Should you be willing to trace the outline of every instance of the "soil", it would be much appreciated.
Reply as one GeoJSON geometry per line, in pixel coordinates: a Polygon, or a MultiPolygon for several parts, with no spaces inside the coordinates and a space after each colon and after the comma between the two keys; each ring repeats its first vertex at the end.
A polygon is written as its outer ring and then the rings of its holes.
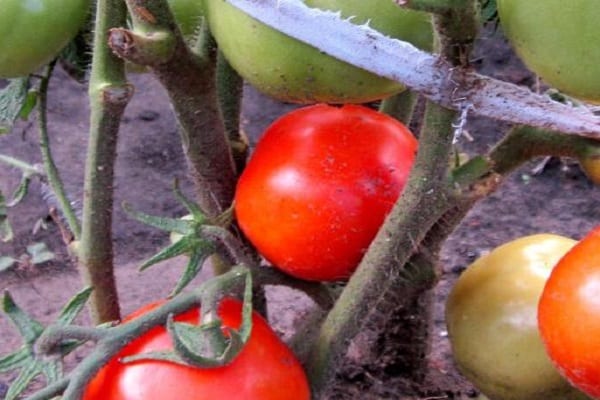
{"type": "MultiPolygon", "coordinates": [[[[435,310],[432,332],[432,349],[426,360],[429,372],[416,387],[406,379],[407,372],[395,364],[393,343],[372,342],[368,335],[359,336],[351,346],[347,364],[340,373],[344,379],[330,399],[452,399],[477,397],[477,391],[461,377],[452,363],[443,316],[444,301],[453,281],[464,268],[477,257],[504,242],[528,234],[547,232],[580,238],[600,220],[600,190],[587,180],[573,161],[551,159],[536,174],[541,159],[530,163],[512,174],[498,191],[475,207],[445,244],[441,258],[444,273],[434,292],[435,310]]],[[[127,217],[120,206],[125,200],[144,212],[175,217],[185,213],[172,194],[173,179],[179,178],[185,191],[190,189],[185,162],[176,131],[176,125],[164,91],[149,75],[134,75],[131,79],[136,88],[136,94],[127,109],[122,126],[117,167],[114,230],[116,270],[123,313],[128,313],[149,301],[168,294],[186,262],[180,258],[139,273],[137,267],[141,261],[154,253],[168,242],[168,234],[145,226],[127,217]]],[[[0,288],[9,291],[21,306],[41,321],[49,321],[67,299],[82,286],[76,268],[67,256],[57,224],[48,216],[53,200],[46,185],[35,179],[24,202],[9,210],[9,217],[15,232],[14,241],[0,244],[0,254],[23,259],[16,268],[0,274],[0,288]],[[53,261],[34,266],[27,262],[26,247],[34,242],[44,242],[57,255],[53,261]]],[[[78,208],[81,198],[88,118],[86,86],[69,79],[60,69],[51,84],[49,114],[53,151],[68,192],[78,208]]],[[[478,42],[474,66],[483,73],[532,87],[539,84],[514,55],[499,32],[486,31],[478,42]]],[[[289,339],[295,327],[313,309],[313,304],[300,294],[287,289],[271,288],[268,293],[270,320],[284,339],[289,339]]],[[[282,104],[266,98],[247,86],[244,99],[243,128],[253,142],[273,119],[294,106],[282,104]]],[[[33,163],[40,162],[34,118],[29,122],[20,122],[11,134],[0,138],[0,152],[33,163]]],[[[469,155],[484,152],[507,131],[508,125],[479,118],[470,118],[468,131],[473,140],[461,139],[461,146],[469,155]]],[[[0,318],[0,355],[19,346],[20,340],[6,319],[0,318]]],[[[0,190],[6,194],[15,189],[20,179],[19,171],[0,165],[0,190]]],[[[12,376],[0,375],[0,398],[12,376]]],[[[204,272],[198,280],[205,279],[209,272],[204,272]]]]}

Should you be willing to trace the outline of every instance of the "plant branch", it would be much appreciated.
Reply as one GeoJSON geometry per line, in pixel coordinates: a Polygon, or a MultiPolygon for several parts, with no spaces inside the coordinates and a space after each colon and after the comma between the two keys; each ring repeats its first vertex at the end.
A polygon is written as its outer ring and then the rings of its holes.
{"type": "Polygon", "coordinates": [[[89,93],[91,110],[90,123],[90,132],[86,162],[83,207],[82,235],[78,254],[81,270],[86,285],[94,288],[91,298],[91,312],[94,323],[118,320],[120,316],[113,266],[112,222],[113,208],[113,182],[117,140],[121,117],[127,104],[133,93],[133,88],[126,81],[123,61],[113,54],[107,44],[109,28],[126,25],[126,8],[121,0],[98,0],[97,4],[92,67],[89,86],[89,93]]]}
{"type": "MultiPolygon", "coordinates": [[[[196,185],[197,199],[202,209],[210,216],[216,216],[229,207],[233,198],[236,179],[235,169],[232,155],[219,108],[216,87],[216,51],[206,32],[202,33],[204,49],[198,49],[198,54],[194,53],[186,44],[178,29],[175,29],[175,21],[165,0],[127,0],[135,31],[147,35],[154,32],[172,32],[174,40],[169,57],[149,62],[150,67],[168,93],[178,121],[184,149],[193,179],[196,185]]],[[[118,41],[111,41],[112,49],[126,60],[132,48],[120,46],[118,41]]],[[[145,46],[143,41],[132,43],[138,46],[145,46]]],[[[139,48],[138,53],[150,54],[139,48]]]]}
{"type": "Polygon", "coordinates": [[[340,18],[335,13],[308,8],[301,0],[225,0],[260,21],[300,41],[308,43],[337,58],[376,74],[402,83],[410,89],[420,93],[433,102],[447,108],[458,110],[468,109],[471,113],[499,120],[600,139],[600,119],[583,107],[576,108],[550,100],[548,96],[535,94],[526,88],[478,74],[467,68],[456,67],[434,55],[424,52],[405,42],[389,38],[366,26],[359,26],[340,18]]]}
{"type": "Polygon", "coordinates": [[[47,98],[49,82],[56,62],[52,62],[48,66],[44,75],[42,78],[39,90],[38,119],[38,123],[40,146],[41,153],[47,180],[58,202],[62,215],[64,215],[70,230],[75,240],[81,239],[81,225],[65,190],[64,185],[52,154],[48,135],[47,114],[47,98]]]}
{"type": "Polygon", "coordinates": [[[440,107],[429,102],[426,107],[424,128],[421,134],[417,159],[402,195],[396,204],[333,308],[323,323],[319,336],[312,350],[308,368],[316,399],[324,392],[333,373],[337,368],[350,342],[363,325],[365,318],[392,282],[405,282],[402,288],[407,290],[407,298],[416,291],[421,291],[435,282],[435,274],[428,271],[419,271],[423,276],[428,275],[417,287],[412,279],[404,279],[405,265],[417,250],[425,235],[430,229],[448,209],[450,201],[447,180],[448,159],[453,136],[451,126],[455,116],[454,112],[440,107]]]}

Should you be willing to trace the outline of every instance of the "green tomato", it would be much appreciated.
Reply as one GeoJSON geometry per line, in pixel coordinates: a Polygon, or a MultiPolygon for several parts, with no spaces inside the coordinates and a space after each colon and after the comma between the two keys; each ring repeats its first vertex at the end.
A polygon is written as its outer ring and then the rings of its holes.
{"type": "Polygon", "coordinates": [[[504,32],[518,54],[529,68],[552,86],[574,97],[593,102],[600,102],[600,30],[597,26],[600,22],[600,3],[596,0],[497,0],[499,16],[504,32]]]}
{"type": "Polygon", "coordinates": [[[77,33],[84,23],[88,14],[90,6],[90,0],[0,0],[0,78],[12,78],[27,75],[35,71],[52,60],[77,33]]]}
{"type": "Polygon", "coordinates": [[[173,14],[184,37],[190,37],[194,35],[200,25],[200,21],[204,14],[203,8],[203,0],[168,0],[169,5],[173,14]]]}
{"type": "Polygon", "coordinates": [[[545,283],[555,265],[563,255],[575,245],[576,241],[560,236],[548,234],[540,234],[521,238],[502,245],[474,262],[459,278],[449,296],[446,307],[446,321],[454,358],[459,369],[481,392],[493,400],[558,400],[587,399],[587,397],[570,386],[558,373],[545,351],[537,326],[537,305],[545,283]]]}
{"type": "MultiPolygon", "coordinates": [[[[223,54],[242,77],[264,93],[283,101],[302,103],[324,102],[331,103],[361,103],[383,98],[403,90],[403,86],[398,83],[378,76],[324,54],[315,48],[294,39],[258,22],[222,0],[206,0],[207,16],[211,30],[223,54]]],[[[351,22],[362,25],[368,21],[370,26],[389,36],[409,41],[424,50],[432,50],[433,36],[429,14],[402,9],[391,0],[304,0],[308,6],[323,9],[340,11],[344,18],[354,17],[351,22]]]]}

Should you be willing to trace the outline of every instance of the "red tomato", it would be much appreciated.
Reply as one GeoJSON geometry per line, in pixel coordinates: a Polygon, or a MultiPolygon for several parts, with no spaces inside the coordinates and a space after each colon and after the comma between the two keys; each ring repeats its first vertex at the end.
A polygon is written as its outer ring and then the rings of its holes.
{"type": "Polygon", "coordinates": [[[538,314],[538,325],[549,355],[560,371],[573,385],[594,398],[600,398],[600,226],[593,230],[560,260],[552,272],[545,286],[539,303],[538,314]]]}
{"type": "Polygon", "coordinates": [[[266,130],[238,183],[235,200],[236,216],[241,229],[264,257],[283,271],[299,278],[318,281],[346,280],[355,269],[373,238],[402,191],[412,165],[418,142],[406,127],[395,119],[362,106],[352,105],[337,107],[320,104],[299,109],[284,115],[266,130]]]}
{"type": "MultiPolygon", "coordinates": [[[[262,318],[256,312],[253,316],[253,324],[251,336],[242,352],[228,365],[223,367],[203,369],[175,364],[162,361],[141,361],[129,364],[120,363],[119,359],[124,356],[172,348],[171,339],[165,328],[161,326],[154,328],[128,345],[104,367],[90,383],[82,399],[87,400],[210,400],[218,399],[237,400],[309,400],[310,395],[307,379],[301,366],[290,350],[285,346],[262,318]]],[[[241,323],[242,304],[236,300],[224,299],[219,308],[219,314],[222,319],[224,326],[238,328],[241,323]]],[[[198,322],[199,313],[196,307],[177,316],[175,320],[194,324],[198,322]]],[[[159,304],[150,304],[128,317],[125,322],[155,308],[159,304]]]]}

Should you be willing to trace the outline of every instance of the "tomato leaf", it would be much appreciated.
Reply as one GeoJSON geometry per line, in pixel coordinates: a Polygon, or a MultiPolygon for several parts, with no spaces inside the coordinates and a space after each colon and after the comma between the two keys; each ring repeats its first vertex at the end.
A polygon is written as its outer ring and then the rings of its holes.
{"type": "Polygon", "coordinates": [[[10,241],[14,237],[13,233],[12,228],[8,220],[7,210],[7,206],[3,195],[0,190],[0,240],[4,242],[10,241]]]}
{"type": "Polygon", "coordinates": [[[14,258],[7,256],[0,256],[0,272],[6,271],[13,267],[16,261],[14,258]]]}
{"type": "Polygon", "coordinates": [[[24,109],[30,109],[31,102],[32,100],[29,93],[29,80],[28,76],[23,78],[11,79],[8,85],[0,90],[0,135],[5,134],[10,132],[17,118],[29,113],[22,114],[24,109]]]}
{"type": "Polygon", "coordinates": [[[47,248],[46,244],[42,242],[38,242],[27,246],[27,251],[31,257],[31,262],[34,264],[41,264],[45,262],[49,261],[55,258],[55,254],[47,248]]]}

